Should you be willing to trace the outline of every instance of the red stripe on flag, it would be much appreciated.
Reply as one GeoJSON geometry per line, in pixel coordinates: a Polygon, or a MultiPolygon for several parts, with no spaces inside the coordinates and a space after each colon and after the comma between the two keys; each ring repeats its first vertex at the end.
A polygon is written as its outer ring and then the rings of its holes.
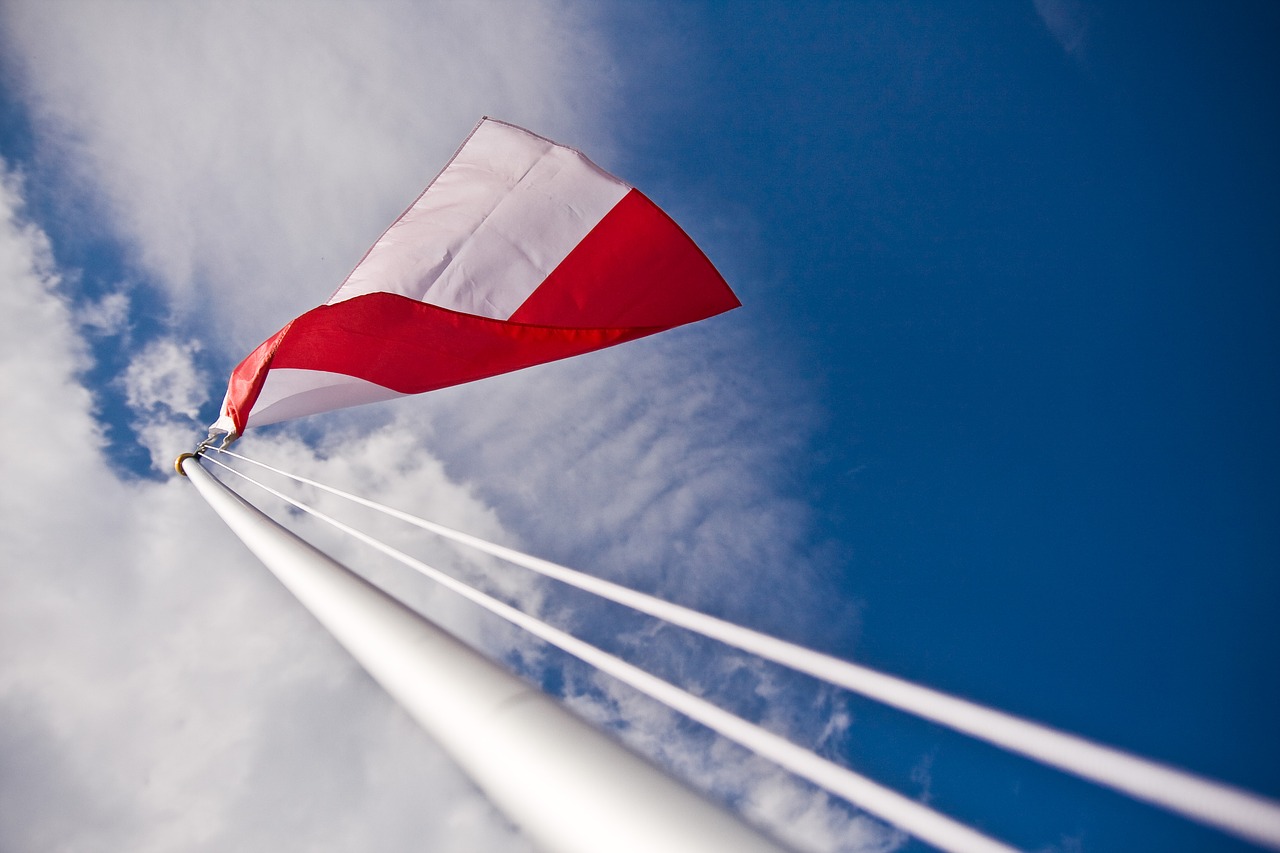
{"type": "Polygon", "coordinates": [[[663,328],[556,328],[503,321],[452,311],[395,294],[375,292],[334,305],[318,307],[296,319],[278,347],[272,367],[321,370],[354,376],[405,394],[421,393],[595,350],[659,331],[663,328]]]}
{"type": "Polygon", "coordinates": [[[240,432],[271,368],[292,368],[331,372],[356,377],[405,394],[422,393],[608,347],[661,331],[665,327],[607,328],[558,328],[496,320],[453,311],[393,294],[375,292],[332,305],[321,306],[302,315],[253,352],[233,371],[229,409],[240,432]]]}
{"type": "Polygon", "coordinates": [[[706,256],[675,222],[638,190],[630,190],[511,316],[512,322],[559,326],[569,323],[581,327],[672,327],[714,316],[741,304],[706,256]]]}
{"type": "Polygon", "coordinates": [[[230,376],[225,404],[225,413],[232,418],[237,434],[243,434],[249,414],[257,400],[279,344],[296,320],[292,321],[260,345],[237,365],[230,376]]]}

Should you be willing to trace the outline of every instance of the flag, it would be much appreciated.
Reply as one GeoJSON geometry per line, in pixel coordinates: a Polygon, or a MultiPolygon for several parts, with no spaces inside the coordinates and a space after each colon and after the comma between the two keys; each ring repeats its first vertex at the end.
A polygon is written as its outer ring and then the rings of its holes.
{"type": "Polygon", "coordinates": [[[642,193],[596,166],[581,153],[504,122],[485,117],[419,198],[388,228],[326,303],[296,318],[254,350],[233,370],[221,413],[211,432],[239,435],[248,427],[438,389],[604,348],[718,314],[741,304],[711,263],[681,228],[642,193]]]}

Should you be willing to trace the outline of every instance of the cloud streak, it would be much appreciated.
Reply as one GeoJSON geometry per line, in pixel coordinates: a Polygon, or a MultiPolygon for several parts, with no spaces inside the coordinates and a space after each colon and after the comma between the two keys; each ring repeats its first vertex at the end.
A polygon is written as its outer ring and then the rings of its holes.
{"type": "Polygon", "coordinates": [[[1034,7],[1046,27],[1067,54],[1077,59],[1083,59],[1086,46],[1086,38],[1089,28],[1088,14],[1080,0],[1034,0],[1034,7]]]}

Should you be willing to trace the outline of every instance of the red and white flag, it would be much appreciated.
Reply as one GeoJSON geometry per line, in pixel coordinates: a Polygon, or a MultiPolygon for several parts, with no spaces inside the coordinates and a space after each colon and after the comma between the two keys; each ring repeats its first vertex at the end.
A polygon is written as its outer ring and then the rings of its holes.
{"type": "Polygon", "coordinates": [[[443,171],[377,241],[327,303],[294,319],[236,366],[214,431],[240,435],[247,427],[446,387],[602,348],[719,314],[741,304],[710,262],[686,234],[642,193],[597,167],[581,153],[504,122],[483,118],[443,171]]]}

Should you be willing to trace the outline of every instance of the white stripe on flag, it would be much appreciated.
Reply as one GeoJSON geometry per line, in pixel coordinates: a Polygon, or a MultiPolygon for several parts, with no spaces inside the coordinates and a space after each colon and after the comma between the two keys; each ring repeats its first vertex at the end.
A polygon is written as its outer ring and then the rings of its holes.
{"type": "Polygon", "coordinates": [[[264,385],[247,421],[247,426],[260,426],[333,409],[388,400],[405,395],[368,381],[344,374],[308,369],[273,368],[267,375],[264,385]]]}
{"type": "Polygon", "coordinates": [[[386,232],[329,301],[329,305],[371,292],[390,292],[452,310],[505,321],[626,194],[631,187],[599,169],[578,151],[557,145],[521,129],[486,119],[422,196],[386,232]]]}

